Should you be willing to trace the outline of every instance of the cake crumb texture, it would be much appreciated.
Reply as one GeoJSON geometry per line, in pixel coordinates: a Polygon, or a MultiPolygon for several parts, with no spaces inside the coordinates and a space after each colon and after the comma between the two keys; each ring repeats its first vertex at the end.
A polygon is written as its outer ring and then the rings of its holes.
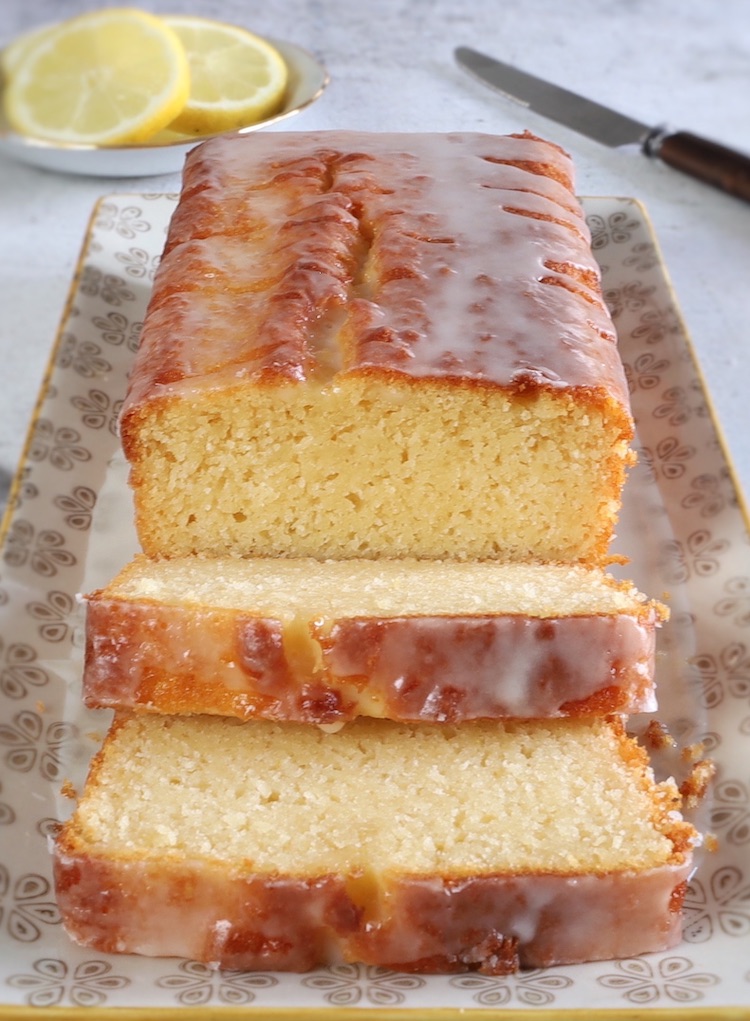
{"type": "Polygon", "coordinates": [[[665,607],[641,594],[632,583],[617,581],[599,569],[570,565],[414,560],[363,560],[319,561],[312,558],[181,558],[154,560],[139,555],[106,588],[87,596],[83,694],[87,706],[169,713],[209,713],[247,719],[291,720],[332,726],[362,716],[412,721],[457,723],[465,719],[528,718],[653,711],[656,630],[669,614],[665,607]]]}
{"type": "Polygon", "coordinates": [[[631,955],[672,946],[680,934],[680,909],[690,867],[694,830],[679,817],[679,795],[673,783],[655,784],[643,750],[624,735],[620,720],[556,721],[532,724],[432,726],[358,720],[332,735],[298,724],[244,723],[218,718],[185,719],[140,715],[118,718],[93,767],[83,799],[55,842],[55,880],[63,924],[76,941],[97,951],[184,956],[225,968],[301,971],[346,960],[410,971],[443,972],[477,969],[498,975],[520,968],[631,955]]]}
{"type": "Polygon", "coordinates": [[[193,553],[292,556],[543,559],[603,563],[613,534],[633,433],[627,387],[581,207],[573,194],[571,161],[558,147],[531,136],[314,132],[220,139],[203,144],[188,157],[182,193],[153,290],[121,420],[123,446],[130,465],[139,538],[148,555],[177,556],[193,553]]]}
{"type": "Polygon", "coordinates": [[[410,874],[547,871],[570,874],[653,867],[674,857],[669,811],[681,801],[673,785],[653,785],[645,756],[611,721],[563,721],[547,724],[465,724],[460,727],[411,726],[371,721],[357,721],[334,735],[298,724],[237,723],[223,719],[134,716],[116,728],[77,813],[75,827],[90,848],[104,847],[115,856],[197,856],[216,861],[242,861],[258,872],[305,876],[363,869],[410,874]]]}

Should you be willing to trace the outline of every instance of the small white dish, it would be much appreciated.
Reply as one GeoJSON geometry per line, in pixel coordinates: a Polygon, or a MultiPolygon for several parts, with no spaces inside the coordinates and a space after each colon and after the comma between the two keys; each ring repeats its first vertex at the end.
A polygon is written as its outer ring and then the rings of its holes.
{"type": "MultiPolygon", "coordinates": [[[[22,162],[53,171],[89,176],[130,178],[151,176],[181,171],[187,151],[209,136],[169,137],[165,131],[162,138],[142,145],[101,146],[62,144],[20,135],[10,128],[3,111],[3,84],[0,78],[0,151],[22,162]]],[[[238,130],[237,134],[245,134],[271,125],[300,112],[320,97],[330,80],[327,70],[311,53],[287,41],[269,39],[285,59],[289,72],[289,81],[283,105],[274,115],[238,130]]]]}

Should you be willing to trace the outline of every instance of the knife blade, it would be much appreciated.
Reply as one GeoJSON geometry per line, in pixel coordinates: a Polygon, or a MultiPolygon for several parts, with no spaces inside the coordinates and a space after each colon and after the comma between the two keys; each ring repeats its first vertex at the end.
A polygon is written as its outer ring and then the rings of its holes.
{"type": "Polygon", "coordinates": [[[738,198],[750,203],[750,156],[687,131],[672,131],[664,126],[648,125],[466,46],[458,46],[454,52],[457,63],[476,78],[496,89],[507,97],[550,119],[610,147],[635,144],[647,155],[738,198]]]}

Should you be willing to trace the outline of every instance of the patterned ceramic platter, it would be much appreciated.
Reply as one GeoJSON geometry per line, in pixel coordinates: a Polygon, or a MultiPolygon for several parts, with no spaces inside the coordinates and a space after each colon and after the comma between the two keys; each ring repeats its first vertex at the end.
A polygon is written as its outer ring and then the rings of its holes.
{"type": "MultiPolygon", "coordinates": [[[[116,422],[151,283],[175,196],[117,195],[102,200],[95,210],[5,520],[0,571],[0,1006],[0,1018],[35,1014],[35,1008],[101,1008],[143,1008],[144,1018],[160,1007],[191,1016],[256,1015],[345,1017],[365,1007],[372,1018],[403,1008],[417,1016],[465,1010],[512,1017],[601,1016],[750,1018],[750,551],[746,524],[696,365],[646,216],[634,199],[585,199],[596,254],[602,266],[606,295],[616,318],[637,421],[640,463],[628,482],[618,544],[631,560],[623,572],[655,598],[669,592],[673,620],[661,631],[658,667],[660,714],[682,747],[701,743],[719,767],[712,795],[699,810],[698,824],[716,836],[719,850],[702,852],[686,900],[684,942],[672,951],[614,962],[531,971],[513,977],[400,975],[377,968],[344,965],[304,975],[217,973],[190,961],[109,956],[73,947],[62,930],[53,895],[47,840],[57,820],[70,814],[69,781],[79,790],[88,760],[108,724],[108,715],[83,712],[80,703],[82,620],[77,594],[105,583],[135,550],[130,499],[116,433],[116,422]]],[[[664,767],[679,777],[689,767],[677,753],[664,767]]]]}

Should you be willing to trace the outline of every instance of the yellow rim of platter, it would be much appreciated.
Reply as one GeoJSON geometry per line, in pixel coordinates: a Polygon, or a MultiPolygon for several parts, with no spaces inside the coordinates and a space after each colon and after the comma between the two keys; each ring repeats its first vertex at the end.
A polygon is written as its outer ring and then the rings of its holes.
{"type": "MultiPolygon", "coordinates": [[[[682,314],[673,284],[668,272],[664,272],[664,278],[674,312],[685,340],[685,347],[692,361],[692,365],[699,381],[709,414],[710,423],[716,434],[720,450],[726,463],[746,531],[750,532],[750,494],[745,494],[741,485],[735,464],[731,459],[726,436],[720,421],[707,379],[700,364],[692,338],[682,314]]],[[[638,208],[654,245],[657,256],[662,266],[666,266],[653,223],[646,207],[638,199],[630,199],[638,208]]]]}
{"type": "MultiPolygon", "coordinates": [[[[107,200],[106,196],[97,200],[91,213],[84,234],[84,241],[79,252],[73,275],[58,324],[56,334],[46,364],[34,407],[27,430],[18,465],[9,489],[7,500],[0,526],[0,548],[4,545],[16,504],[24,470],[33,438],[45,399],[47,395],[62,339],[73,304],[85,261],[88,256],[88,243],[101,206],[107,200]]],[[[0,1003],[0,1019],[9,1016],[2,1013],[5,1008],[0,1003]]]]}
{"type": "Polygon", "coordinates": [[[625,1009],[546,1009],[542,1010],[478,1008],[425,1008],[417,1011],[413,1008],[351,1008],[345,1007],[307,1008],[199,1007],[171,1008],[114,1008],[4,1007],[0,1006],[0,1021],[31,1021],[36,1018],[51,1021],[139,1021],[147,1017],[159,1021],[251,1021],[289,1021],[325,1019],[329,1021],[411,1021],[415,1016],[430,1021],[454,1021],[458,1018],[468,1021],[546,1021],[662,1021],[747,1021],[750,1017],[750,1007],[625,1009]]]}
{"type": "MultiPolygon", "coordinates": [[[[467,1007],[461,1008],[295,1007],[291,1008],[229,1007],[36,1007],[0,1004],[0,1021],[136,1021],[241,1021],[319,1021],[411,1021],[415,1018],[431,1021],[473,1021],[571,1021],[750,1021],[750,1005],[662,1008],[618,1008],[530,1009],[467,1007]]],[[[56,357],[88,252],[87,242],[101,207],[112,196],[102,196],[96,203],[89,218],[78,259],[27,432],[18,467],[12,482],[0,527],[0,547],[4,544],[14,510],[31,442],[56,362],[56,357]]],[[[685,340],[686,348],[693,361],[707,404],[711,422],[728,465],[745,528],[750,531],[750,516],[734,467],[729,458],[724,434],[720,427],[692,341],[682,317],[670,279],[665,273],[665,281],[685,340]]],[[[634,202],[647,226],[660,260],[664,263],[651,220],[643,204],[638,199],[619,197],[618,201],[634,202]]]]}

